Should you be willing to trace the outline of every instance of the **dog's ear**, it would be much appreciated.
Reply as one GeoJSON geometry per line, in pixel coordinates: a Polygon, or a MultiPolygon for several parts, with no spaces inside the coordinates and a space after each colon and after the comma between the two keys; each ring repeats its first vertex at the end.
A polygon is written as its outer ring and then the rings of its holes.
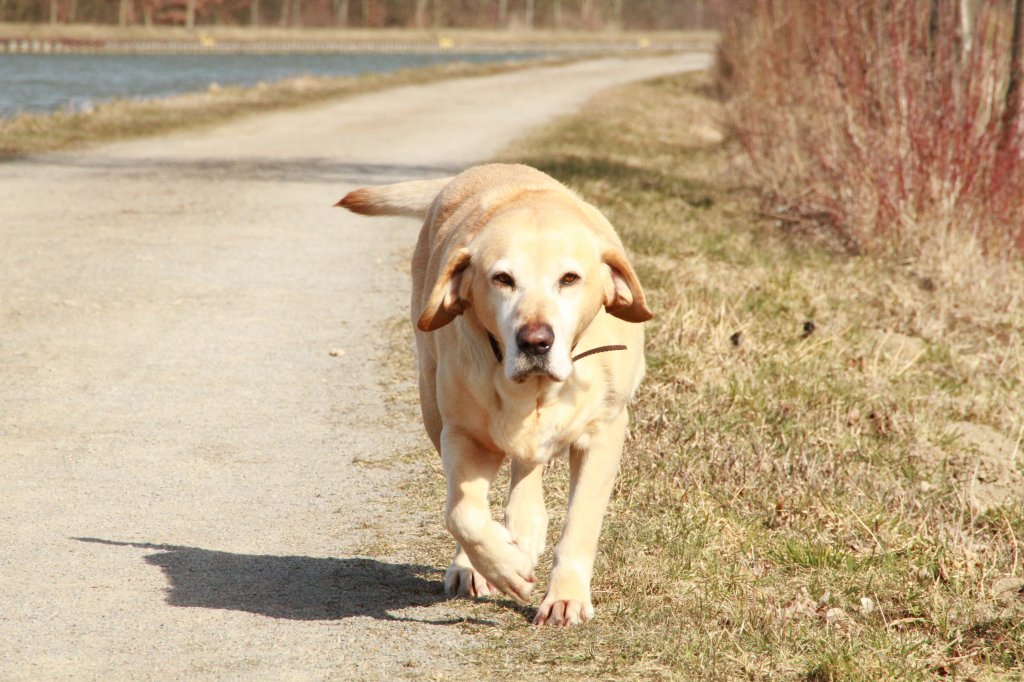
{"type": "Polygon", "coordinates": [[[462,247],[452,255],[444,266],[433,288],[427,303],[417,322],[418,328],[423,331],[433,331],[446,325],[468,308],[468,280],[464,275],[470,263],[470,252],[462,247]]]}
{"type": "Polygon", "coordinates": [[[624,252],[619,247],[606,249],[603,255],[603,261],[608,267],[610,278],[605,283],[605,309],[612,315],[629,322],[643,322],[653,318],[653,312],[647,307],[644,293],[637,276],[624,252]]]}

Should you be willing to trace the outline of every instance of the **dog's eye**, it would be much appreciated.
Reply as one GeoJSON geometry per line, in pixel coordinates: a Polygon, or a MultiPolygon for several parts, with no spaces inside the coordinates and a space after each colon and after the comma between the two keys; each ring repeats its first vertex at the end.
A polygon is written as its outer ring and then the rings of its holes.
{"type": "Polygon", "coordinates": [[[497,285],[508,288],[514,288],[515,282],[513,278],[507,273],[499,272],[492,276],[492,281],[497,285]]]}
{"type": "Polygon", "coordinates": [[[568,286],[573,284],[581,278],[577,274],[572,272],[568,272],[563,275],[559,282],[560,286],[568,286]]]}

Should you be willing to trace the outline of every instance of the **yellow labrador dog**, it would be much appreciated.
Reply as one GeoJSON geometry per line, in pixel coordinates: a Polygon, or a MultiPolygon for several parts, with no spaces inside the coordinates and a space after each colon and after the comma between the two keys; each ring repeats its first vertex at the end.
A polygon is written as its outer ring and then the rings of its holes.
{"type": "Polygon", "coordinates": [[[358,189],[345,196],[338,205],[366,215],[408,215],[425,219],[412,260],[412,319],[415,325],[421,407],[426,430],[441,456],[447,483],[446,525],[458,544],[445,578],[446,591],[451,595],[480,596],[498,590],[526,603],[535,584],[534,567],[545,546],[548,518],[543,499],[543,466],[556,456],[568,453],[571,475],[568,513],[556,551],[549,585],[534,624],[566,625],[584,622],[593,616],[590,585],[600,529],[620,460],[628,420],[626,407],[644,375],[643,322],[652,317],[637,277],[612,226],[599,212],[548,175],[527,166],[495,164],[472,168],[455,177],[358,189]],[[505,459],[511,459],[511,483],[503,525],[490,518],[488,489],[505,459]]]}

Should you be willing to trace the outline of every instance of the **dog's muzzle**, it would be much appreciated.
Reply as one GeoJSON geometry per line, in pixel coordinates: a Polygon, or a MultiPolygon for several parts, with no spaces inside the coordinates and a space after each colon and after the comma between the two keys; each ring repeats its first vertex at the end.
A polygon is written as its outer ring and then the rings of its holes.
{"type": "MultiPolygon", "coordinates": [[[[519,352],[515,357],[516,372],[511,378],[518,382],[525,381],[530,375],[545,374],[558,381],[564,380],[552,376],[548,366],[550,350],[554,341],[554,333],[550,326],[545,324],[524,325],[517,333],[516,340],[519,352]]],[[[625,345],[616,344],[597,347],[571,357],[573,362],[598,353],[628,349],[625,345]]],[[[488,333],[488,340],[496,360],[500,365],[504,360],[504,354],[497,340],[492,334],[488,333]]]]}
{"type": "Polygon", "coordinates": [[[532,358],[546,356],[554,341],[554,333],[550,325],[537,323],[531,323],[520,328],[516,335],[517,346],[521,353],[532,358]]]}
{"type": "Polygon", "coordinates": [[[513,366],[512,373],[509,378],[520,383],[532,376],[547,376],[557,381],[564,380],[564,377],[559,377],[552,373],[551,363],[552,359],[551,351],[555,341],[555,335],[551,326],[545,323],[527,323],[518,329],[515,336],[516,351],[510,359],[513,366]]]}

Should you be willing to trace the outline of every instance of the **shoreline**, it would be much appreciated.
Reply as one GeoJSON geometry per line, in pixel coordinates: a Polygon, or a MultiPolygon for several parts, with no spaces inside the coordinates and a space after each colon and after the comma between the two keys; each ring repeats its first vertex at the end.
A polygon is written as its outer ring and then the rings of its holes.
{"type": "Polygon", "coordinates": [[[707,50],[713,47],[718,35],[712,31],[645,32],[607,32],[440,30],[381,29],[294,29],[206,26],[190,29],[171,27],[41,24],[20,24],[0,23],[0,54],[149,54],[370,53],[489,53],[524,52],[574,54],[594,54],[612,51],[654,53],[661,51],[707,50]]]}
{"type": "Polygon", "coordinates": [[[481,63],[453,62],[441,65],[402,69],[384,73],[369,73],[353,76],[299,76],[251,86],[218,86],[182,94],[144,99],[121,98],[104,101],[87,111],[57,111],[21,114],[11,118],[0,118],[0,164],[33,155],[77,149],[101,143],[131,139],[223,123],[246,115],[297,108],[329,100],[408,85],[420,85],[442,80],[489,75],[545,66],[555,66],[576,61],[572,58],[540,58],[511,62],[500,61],[481,63]]]}

